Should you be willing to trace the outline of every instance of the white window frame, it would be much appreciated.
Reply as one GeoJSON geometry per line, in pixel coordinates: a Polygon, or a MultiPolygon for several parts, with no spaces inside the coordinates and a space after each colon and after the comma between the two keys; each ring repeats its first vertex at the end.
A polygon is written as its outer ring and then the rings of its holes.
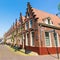
{"type": "MultiPolygon", "coordinates": [[[[30,23],[30,21],[33,19],[29,20],[29,28],[33,28],[32,27],[30,23]]],[[[33,25],[33,24],[32,23],[32,25],[33,25]]]]}
{"type": "Polygon", "coordinates": [[[51,21],[50,19],[50,24],[48,23],[48,19],[45,19],[45,23],[51,25],[53,25],[51,21]]]}
{"type": "MultiPolygon", "coordinates": [[[[56,33],[57,35],[57,40],[58,48],[60,46],[59,43],[59,38],[58,33],[56,33]]],[[[54,39],[54,43],[55,43],[55,37],[54,39]]],[[[56,44],[53,45],[55,45],[56,48],[56,44]]]]}
{"type": "MultiPolygon", "coordinates": [[[[27,21],[25,24],[25,30],[27,30],[28,29],[26,25],[26,23],[29,23],[27,21]]],[[[28,25],[29,25],[30,24],[28,24],[28,25]]]]}
{"type": "Polygon", "coordinates": [[[46,18],[45,23],[48,24],[48,19],[47,20],[46,18]]]}
{"type": "Polygon", "coordinates": [[[59,36],[57,32],[57,38],[58,46],[59,48],[59,36]]]}
{"type": "Polygon", "coordinates": [[[31,46],[35,47],[34,46],[32,42],[32,32],[34,31],[31,31],[30,34],[30,46],[31,46]]]}
{"type": "Polygon", "coordinates": [[[29,18],[28,14],[27,17],[28,18],[29,18]]]}
{"type": "MultiPolygon", "coordinates": [[[[46,38],[45,41],[45,47],[52,47],[51,37],[51,33],[48,32],[49,34],[50,46],[47,46],[46,43],[46,38]]],[[[45,37],[45,34],[44,35],[45,37]]]]}
{"type": "Polygon", "coordinates": [[[29,33],[26,33],[26,46],[28,46],[28,41],[27,34],[29,33]]]}

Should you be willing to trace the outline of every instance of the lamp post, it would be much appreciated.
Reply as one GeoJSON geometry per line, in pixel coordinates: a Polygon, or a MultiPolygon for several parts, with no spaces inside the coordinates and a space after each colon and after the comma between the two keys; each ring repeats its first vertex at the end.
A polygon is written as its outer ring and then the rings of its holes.
{"type": "MultiPolygon", "coordinates": [[[[55,29],[51,30],[47,32],[53,32],[54,34],[54,38],[56,46],[57,57],[58,59],[59,60],[59,56],[58,47],[57,38],[55,29]]],[[[41,45],[42,47],[42,38],[41,40],[42,35],[42,31],[41,28],[42,30],[41,26],[42,27],[40,24],[40,35],[41,45]]]]}
{"type": "Polygon", "coordinates": [[[59,57],[58,46],[56,35],[55,28],[54,30],[54,34],[55,40],[56,48],[58,60],[59,60],[59,57]]]}
{"type": "MultiPolygon", "coordinates": [[[[58,10],[59,12],[55,15],[58,16],[60,19],[60,2],[58,5],[58,10]]],[[[59,54],[58,50],[57,41],[55,39],[56,47],[58,59],[59,60],[59,54]]],[[[55,34],[55,33],[54,32],[54,34],[55,34]]]]}
{"type": "Polygon", "coordinates": [[[56,34],[55,29],[53,30],[47,31],[49,32],[53,32],[54,34],[54,38],[56,46],[57,57],[58,59],[59,60],[59,56],[58,47],[57,38],[56,34]]]}

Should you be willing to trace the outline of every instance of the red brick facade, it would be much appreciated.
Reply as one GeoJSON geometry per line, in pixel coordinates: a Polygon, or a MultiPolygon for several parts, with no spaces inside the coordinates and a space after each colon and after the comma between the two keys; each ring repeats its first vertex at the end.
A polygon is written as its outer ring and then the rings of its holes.
{"type": "Polygon", "coordinates": [[[8,38],[11,34],[11,37],[8,39],[12,38],[12,35],[14,39],[12,40],[15,42],[11,42],[14,44],[12,45],[16,44],[22,48],[24,48],[28,50],[34,51],[41,55],[48,54],[53,54],[57,53],[57,50],[60,54],[60,29],[59,24],[60,20],[59,17],[55,16],[56,15],[49,14],[45,12],[41,11],[31,7],[30,3],[27,4],[28,8],[27,6],[26,16],[24,18],[21,13],[20,16],[19,22],[16,21],[16,24],[14,24],[14,28],[11,27],[11,28],[4,36],[6,40],[8,40],[7,36],[8,38]],[[57,45],[56,43],[57,41],[57,45]]]}

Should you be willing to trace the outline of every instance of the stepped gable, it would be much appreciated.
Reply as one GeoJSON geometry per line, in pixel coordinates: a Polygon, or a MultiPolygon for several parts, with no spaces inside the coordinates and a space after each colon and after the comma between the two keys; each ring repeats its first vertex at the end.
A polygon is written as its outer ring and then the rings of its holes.
{"type": "Polygon", "coordinates": [[[34,17],[38,18],[38,23],[43,23],[43,19],[50,17],[52,22],[53,22],[53,25],[58,26],[59,26],[60,18],[58,16],[51,14],[48,13],[34,8],[32,8],[34,13],[36,16],[34,17]]]}

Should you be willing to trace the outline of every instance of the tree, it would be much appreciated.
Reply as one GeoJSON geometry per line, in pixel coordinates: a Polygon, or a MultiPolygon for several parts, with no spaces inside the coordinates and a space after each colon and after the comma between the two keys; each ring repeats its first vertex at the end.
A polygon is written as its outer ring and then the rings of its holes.
{"type": "Polygon", "coordinates": [[[14,33],[13,31],[11,39],[12,45],[13,47],[14,45],[14,33]]]}
{"type": "Polygon", "coordinates": [[[58,9],[60,12],[60,2],[58,5],[58,9]]]}
{"type": "Polygon", "coordinates": [[[58,16],[60,17],[60,2],[58,5],[58,10],[59,12],[55,15],[58,16]]]}

